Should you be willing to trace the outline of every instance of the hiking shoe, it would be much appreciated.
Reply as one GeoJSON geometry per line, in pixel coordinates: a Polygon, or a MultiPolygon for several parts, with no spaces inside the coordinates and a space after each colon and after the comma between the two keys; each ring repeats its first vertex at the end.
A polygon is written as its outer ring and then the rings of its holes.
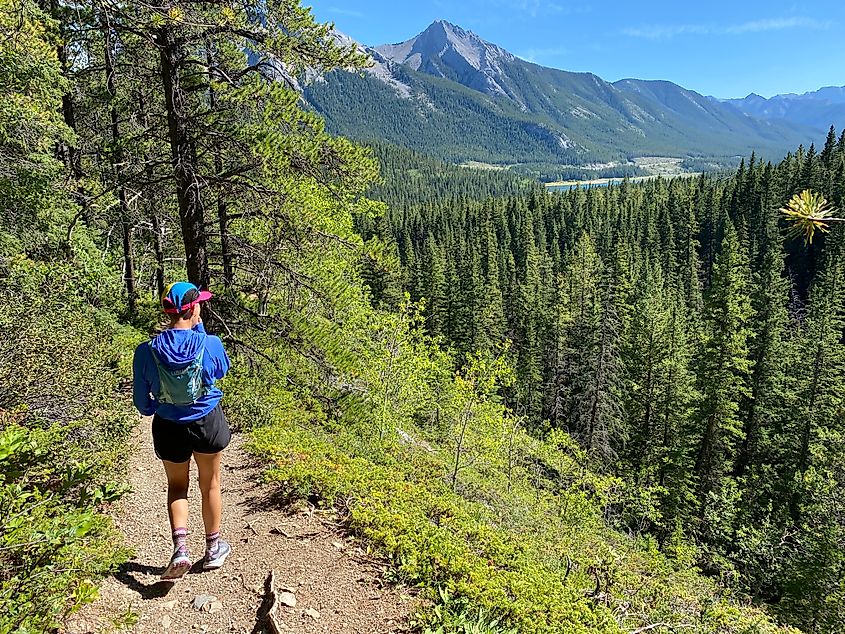
{"type": "Polygon", "coordinates": [[[203,570],[213,570],[222,567],[226,559],[231,552],[231,546],[225,541],[220,539],[213,550],[207,551],[203,563],[203,570]]]}
{"type": "Polygon", "coordinates": [[[160,578],[164,581],[176,581],[182,578],[188,571],[192,564],[187,550],[178,549],[174,552],[168,565],[160,578]]]}

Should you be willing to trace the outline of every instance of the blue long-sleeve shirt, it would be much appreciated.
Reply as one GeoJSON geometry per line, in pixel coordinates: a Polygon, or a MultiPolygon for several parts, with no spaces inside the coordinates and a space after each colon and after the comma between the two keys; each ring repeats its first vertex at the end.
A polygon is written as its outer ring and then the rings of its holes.
{"type": "Polygon", "coordinates": [[[206,333],[201,323],[191,329],[170,329],[161,333],[150,342],[143,343],[136,348],[133,361],[133,403],[140,413],[145,416],[156,414],[165,419],[185,423],[204,417],[218,405],[223,395],[221,390],[215,386],[216,380],[223,378],[229,370],[230,362],[220,339],[206,333]],[[179,369],[188,366],[204,350],[202,364],[202,380],[207,389],[205,394],[197,401],[189,405],[178,405],[158,402],[155,397],[160,389],[158,369],[152,354],[151,345],[160,361],[167,368],[179,369]]]}

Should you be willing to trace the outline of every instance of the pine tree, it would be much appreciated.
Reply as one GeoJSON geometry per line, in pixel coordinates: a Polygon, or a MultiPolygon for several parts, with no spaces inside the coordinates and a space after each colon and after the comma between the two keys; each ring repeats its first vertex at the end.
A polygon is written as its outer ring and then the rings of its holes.
{"type": "Polygon", "coordinates": [[[817,154],[814,144],[812,144],[807,152],[800,169],[800,177],[799,186],[801,190],[811,189],[815,191],[820,191],[824,189],[823,168],[821,159],[817,154]]]}
{"type": "Polygon", "coordinates": [[[664,448],[673,432],[668,428],[663,409],[663,394],[667,391],[675,392],[671,385],[676,379],[667,375],[673,352],[673,329],[671,296],[665,284],[661,268],[653,263],[647,263],[635,287],[631,309],[631,324],[624,339],[623,358],[626,369],[624,396],[629,441],[626,451],[626,459],[631,468],[633,480],[646,486],[657,479],[662,460],[666,458],[664,448]]]}
{"type": "Polygon", "coordinates": [[[483,217],[481,256],[483,263],[483,289],[480,295],[480,314],[478,318],[478,326],[477,349],[481,351],[489,351],[504,341],[505,332],[504,301],[500,286],[499,253],[495,231],[491,216],[491,212],[488,208],[483,217]]]}
{"type": "Polygon", "coordinates": [[[515,351],[517,355],[516,369],[519,397],[523,410],[519,413],[524,413],[536,420],[541,411],[543,395],[542,390],[543,381],[542,368],[542,321],[544,312],[541,273],[541,255],[535,241],[532,216],[526,211],[521,228],[518,250],[521,256],[522,267],[519,272],[520,278],[517,294],[515,351]]]}
{"type": "Polygon", "coordinates": [[[841,341],[845,325],[845,270],[843,263],[842,233],[837,232],[830,241],[821,272],[812,288],[807,313],[798,340],[800,347],[790,380],[797,392],[796,406],[785,427],[782,443],[785,449],[773,464],[782,475],[784,493],[775,500],[778,505],[787,507],[780,534],[792,535],[778,563],[781,567],[780,602],[796,623],[810,631],[837,631],[842,621],[841,610],[831,609],[831,598],[837,606],[842,598],[843,567],[845,563],[842,546],[845,542],[845,520],[841,512],[841,492],[845,482],[843,470],[845,431],[842,414],[845,364],[845,347],[841,341]]]}
{"type": "Polygon", "coordinates": [[[567,381],[574,375],[571,366],[575,357],[574,350],[570,349],[569,336],[573,329],[570,300],[566,277],[562,274],[556,274],[553,292],[550,299],[550,318],[548,322],[544,339],[546,356],[544,371],[546,382],[544,387],[545,401],[543,416],[551,425],[553,429],[562,429],[568,424],[570,411],[568,404],[570,389],[567,381]]]}
{"type": "Polygon", "coordinates": [[[696,418],[698,429],[694,473],[696,477],[702,514],[706,512],[710,494],[719,491],[722,481],[732,466],[741,437],[740,402],[750,396],[749,379],[753,364],[749,359],[749,340],[752,334],[749,327],[752,311],[749,295],[748,265],[732,223],[728,223],[720,252],[715,259],[711,286],[705,295],[704,310],[704,338],[698,373],[698,389],[701,395],[696,418]]]}
{"type": "MultiPolygon", "coordinates": [[[[845,386],[842,379],[845,349],[842,344],[842,334],[845,329],[845,267],[842,260],[842,238],[840,234],[826,254],[824,268],[813,287],[804,328],[804,353],[805,363],[802,368],[801,388],[802,415],[798,420],[798,432],[794,441],[795,455],[792,464],[797,477],[802,477],[812,465],[812,449],[814,441],[824,437],[824,429],[829,424],[835,424],[839,417],[845,386]]],[[[794,498],[793,507],[798,503],[794,498]]]]}
{"type": "Polygon", "coordinates": [[[820,156],[821,161],[827,170],[831,170],[833,168],[832,161],[835,155],[837,144],[837,137],[835,129],[835,126],[831,125],[829,129],[825,144],[820,156]]]}
{"type": "Polygon", "coordinates": [[[661,380],[657,387],[657,404],[659,419],[658,484],[665,489],[662,504],[666,530],[672,530],[674,521],[680,517],[688,500],[692,495],[689,474],[694,466],[688,454],[688,442],[684,434],[694,422],[695,406],[699,398],[696,388],[696,378],[693,371],[694,348],[692,344],[698,339],[690,340],[690,323],[698,318],[688,312],[683,291],[669,288],[666,298],[669,310],[665,333],[665,353],[658,369],[661,380]]]}
{"type": "Polygon", "coordinates": [[[445,328],[447,321],[447,286],[445,257],[440,247],[432,237],[427,241],[422,278],[423,297],[426,301],[426,327],[429,334],[433,337],[446,334],[445,328]]]}
{"type": "Polygon", "coordinates": [[[788,281],[784,276],[784,258],[779,239],[777,220],[771,213],[767,248],[760,273],[755,273],[751,287],[752,291],[753,323],[754,336],[750,347],[751,357],[754,363],[750,395],[743,403],[741,415],[744,425],[741,444],[733,471],[735,477],[743,477],[750,465],[758,461],[761,444],[771,437],[774,425],[784,414],[783,392],[785,388],[785,362],[788,358],[785,339],[788,322],[787,306],[788,298],[788,281]]]}
{"type": "Polygon", "coordinates": [[[608,465],[612,462],[624,439],[621,406],[621,357],[619,349],[619,322],[615,300],[615,281],[610,273],[606,271],[588,236],[583,234],[567,259],[565,274],[572,320],[567,339],[568,357],[563,365],[568,373],[564,383],[569,386],[569,416],[572,433],[597,459],[608,465]]]}
{"type": "Polygon", "coordinates": [[[375,307],[394,311],[399,309],[403,301],[403,272],[398,247],[392,236],[388,234],[386,243],[376,236],[368,242],[368,252],[364,257],[361,270],[362,278],[369,288],[372,302],[375,307]]]}
{"type": "MultiPolygon", "coordinates": [[[[285,67],[294,72],[309,66],[319,70],[363,64],[365,60],[352,47],[343,48],[330,36],[331,26],[317,24],[308,10],[292,0],[234,7],[187,0],[166,6],[113,3],[103,7],[104,16],[117,38],[142,40],[147,46],[122,48],[121,66],[139,70],[131,79],[140,89],[150,84],[158,89],[154,103],[163,104],[165,127],[154,130],[169,144],[171,169],[167,176],[174,188],[189,279],[206,288],[212,281],[212,263],[209,251],[213,237],[205,211],[213,198],[222,203],[223,196],[239,199],[244,217],[263,212],[266,204],[279,209],[284,207],[269,202],[273,188],[260,188],[257,183],[273,169],[315,174],[322,163],[324,182],[337,177],[341,154],[347,150],[324,134],[323,125],[297,108],[295,93],[281,85],[267,82],[261,73],[268,68],[285,67]],[[284,120],[288,123],[285,152],[276,131],[284,120]],[[275,119],[276,126],[250,126],[260,118],[275,119]],[[303,151],[321,145],[325,152],[303,151]],[[265,195],[256,198],[257,189],[265,195]]],[[[233,231],[227,214],[218,237],[228,247],[228,231],[233,231]]],[[[224,251],[224,277],[231,272],[233,253],[224,251]]],[[[276,275],[264,275],[269,283],[276,275]]]]}
{"type": "Polygon", "coordinates": [[[624,369],[620,351],[620,322],[616,307],[616,280],[608,274],[603,281],[598,337],[588,357],[587,376],[575,407],[575,426],[581,430],[584,446],[601,462],[608,466],[614,464],[622,447],[627,439],[623,421],[621,394],[624,369]]]}

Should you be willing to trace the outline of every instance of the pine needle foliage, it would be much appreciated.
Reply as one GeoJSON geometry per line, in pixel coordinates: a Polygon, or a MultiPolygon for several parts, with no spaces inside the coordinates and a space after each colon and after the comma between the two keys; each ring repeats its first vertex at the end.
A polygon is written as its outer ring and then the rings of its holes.
{"type": "Polygon", "coordinates": [[[806,244],[812,244],[816,232],[829,233],[830,229],[830,223],[844,220],[833,216],[836,211],[828,202],[822,194],[807,189],[798,194],[794,195],[787,205],[779,210],[791,225],[787,235],[791,237],[803,237],[806,244]]]}

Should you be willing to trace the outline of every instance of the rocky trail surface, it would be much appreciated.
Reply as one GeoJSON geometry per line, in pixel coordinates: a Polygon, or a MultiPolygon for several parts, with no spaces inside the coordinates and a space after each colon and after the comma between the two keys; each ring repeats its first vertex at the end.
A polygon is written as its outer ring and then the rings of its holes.
{"type": "Polygon", "coordinates": [[[242,632],[255,634],[296,633],[374,634],[408,632],[408,620],[416,604],[408,591],[384,580],[385,566],[367,555],[332,524],[330,518],[308,508],[289,508],[273,496],[277,489],[261,485],[261,466],[244,450],[242,437],[235,435],[223,458],[222,476],[223,504],[223,535],[234,549],[223,569],[203,573],[201,565],[204,543],[195,465],[191,469],[189,544],[196,564],[179,583],[159,582],[159,576],[172,551],[166,509],[166,481],[163,469],[153,452],[148,420],[144,420],[136,433],[128,477],[131,489],[115,511],[115,523],[136,555],[103,584],[98,600],[68,621],[65,634],[85,634],[121,630],[140,634],[242,632]]]}

